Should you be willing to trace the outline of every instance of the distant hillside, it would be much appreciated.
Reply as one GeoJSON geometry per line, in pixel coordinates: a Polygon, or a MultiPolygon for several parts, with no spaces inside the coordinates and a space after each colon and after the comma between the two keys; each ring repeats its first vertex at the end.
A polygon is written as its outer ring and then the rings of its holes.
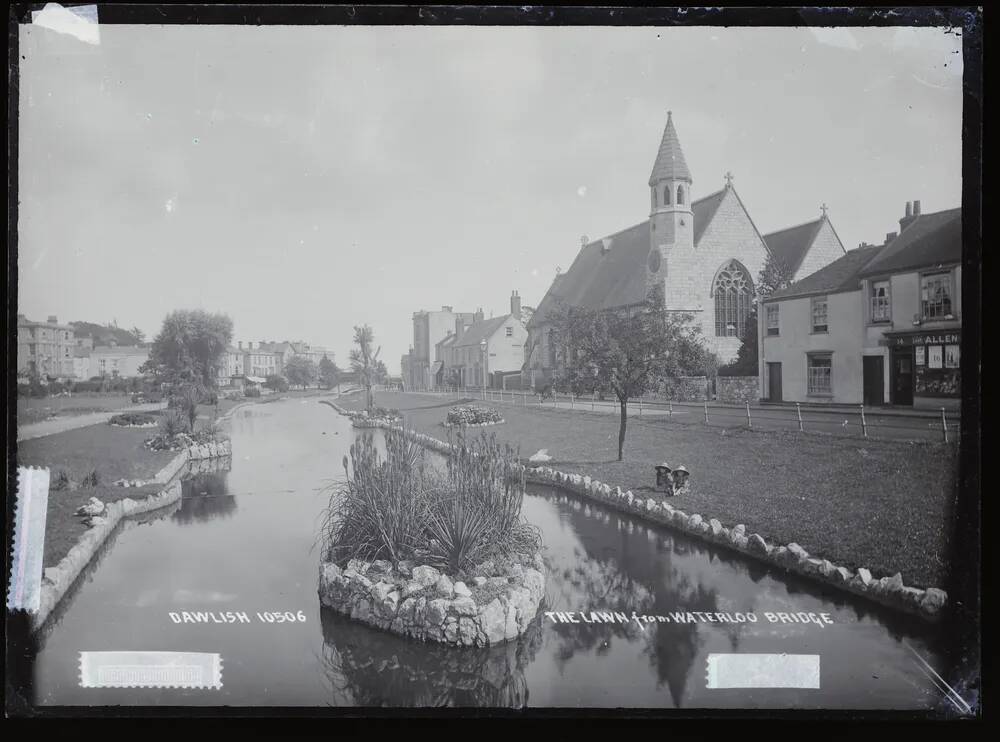
{"type": "Polygon", "coordinates": [[[69,323],[74,329],[74,337],[92,337],[95,345],[104,345],[113,339],[119,346],[127,346],[140,344],[140,339],[128,331],[120,328],[107,326],[89,322],[79,321],[74,321],[69,323]]]}

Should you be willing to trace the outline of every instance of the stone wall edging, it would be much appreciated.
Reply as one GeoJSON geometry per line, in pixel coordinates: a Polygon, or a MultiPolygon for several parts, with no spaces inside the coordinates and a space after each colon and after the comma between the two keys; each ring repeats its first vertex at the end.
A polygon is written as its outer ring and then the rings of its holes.
{"type": "MultiPolygon", "coordinates": [[[[597,481],[588,476],[561,472],[549,467],[525,467],[526,481],[549,485],[602,503],[655,524],[668,526],[700,540],[724,547],[772,566],[776,566],[842,591],[851,593],[885,606],[931,621],[939,620],[947,603],[947,592],[937,588],[920,589],[904,585],[901,573],[875,580],[867,568],[859,568],[856,572],[834,564],[828,560],[811,557],[806,550],[794,542],[784,545],[770,544],[757,533],[746,535],[745,525],[739,524],[731,528],[724,527],[716,518],[706,519],[696,513],[690,515],[664,501],[636,497],[632,492],[597,481]]],[[[451,455],[449,444],[416,431],[395,426],[421,445],[444,455],[451,455]]]]}
{"type": "MultiPolygon", "coordinates": [[[[142,514],[173,504],[181,498],[182,487],[179,481],[142,500],[123,499],[106,505],[103,521],[89,528],[61,561],[54,567],[45,568],[41,585],[39,611],[32,616],[32,629],[36,630],[42,626],[51,612],[65,595],[70,587],[124,517],[142,514]]],[[[175,461],[183,457],[177,456],[175,461]]],[[[182,463],[186,463],[185,456],[182,463]]]]}
{"type": "MultiPolygon", "coordinates": [[[[42,626],[48,616],[65,595],[73,583],[124,517],[138,515],[170,505],[178,501],[182,493],[182,484],[178,481],[158,492],[140,500],[126,498],[106,505],[102,521],[89,528],[56,566],[44,569],[41,587],[39,611],[32,617],[33,631],[42,626]]],[[[231,455],[231,443],[227,440],[183,449],[158,471],[150,483],[166,485],[175,478],[190,461],[202,461],[231,455]]]]}
{"type": "MultiPolygon", "coordinates": [[[[523,635],[537,615],[544,596],[545,583],[544,568],[540,555],[535,555],[534,568],[519,565],[511,576],[515,580],[512,584],[506,576],[499,578],[505,586],[503,592],[481,606],[475,602],[472,591],[463,583],[427,565],[406,568],[386,562],[351,560],[344,569],[331,562],[321,562],[319,568],[319,592],[321,605],[368,625],[418,640],[457,646],[492,646],[509,641],[523,635]]],[[[485,584],[490,581],[482,576],[477,584],[485,584]]]]}

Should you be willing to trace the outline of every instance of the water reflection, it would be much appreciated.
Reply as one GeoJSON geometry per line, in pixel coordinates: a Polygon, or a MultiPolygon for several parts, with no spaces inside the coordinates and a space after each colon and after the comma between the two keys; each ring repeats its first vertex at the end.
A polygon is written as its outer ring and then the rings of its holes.
{"type": "Polygon", "coordinates": [[[231,465],[231,458],[215,460],[214,471],[207,471],[204,462],[194,462],[200,465],[195,471],[182,480],[182,498],[180,507],[171,515],[172,520],[182,525],[206,522],[216,518],[227,518],[233,516],[237,508],[236,497],[228,492],[228,472],[231,465]]]}
{"type": "Polygon", "coordinates": [[[333,703],[339,706],[468,707],[523,708],[528,705],[528,689],[524,669],[534,658],[542,642],[542,627],[537,620],[519,640],[491,648],[458,648],[432,643],[418,642],[360,624],[324,608],[321,615],[323,639],[322,662],[333,691],[333,703]]]}

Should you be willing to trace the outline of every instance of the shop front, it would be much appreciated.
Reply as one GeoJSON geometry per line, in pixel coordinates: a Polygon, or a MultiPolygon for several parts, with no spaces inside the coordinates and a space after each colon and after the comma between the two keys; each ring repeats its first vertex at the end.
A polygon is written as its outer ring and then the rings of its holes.
{"type": "Polygon", "coordinates": [[[886,333],[884,344],[890,349],[890,401],[892,405],[920,408],[937,408],[956,409],[960,407],[961,389],[960,356],[961,330],[957,328],[937,331],[886,333]]]}

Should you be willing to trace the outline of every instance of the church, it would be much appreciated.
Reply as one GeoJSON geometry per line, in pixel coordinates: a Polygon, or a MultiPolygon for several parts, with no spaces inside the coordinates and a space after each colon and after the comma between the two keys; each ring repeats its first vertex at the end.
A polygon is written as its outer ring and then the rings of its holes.
{"type": "Polygon", "coordinates": [[[755,282],[769,255],[774,255],[796,280],[834,262],[846,252],[823,207],[820,218],[766,235],[760,234],[727,174],[723,189],[699,198],[670,111],[648,183],[650,195],[649,219],[595,241],[585,240],[568,271],[557,275],[540,303],[529,325],[527,369],[534,380],[549,377],[558,363],[559,350],[552,341],[551,312],[559,304],[618,311],[643,304],[651,288],[662,288],[667,310],[692,314],[710,348],[724,364],[735,358],[755,294],[755,282]]]}

